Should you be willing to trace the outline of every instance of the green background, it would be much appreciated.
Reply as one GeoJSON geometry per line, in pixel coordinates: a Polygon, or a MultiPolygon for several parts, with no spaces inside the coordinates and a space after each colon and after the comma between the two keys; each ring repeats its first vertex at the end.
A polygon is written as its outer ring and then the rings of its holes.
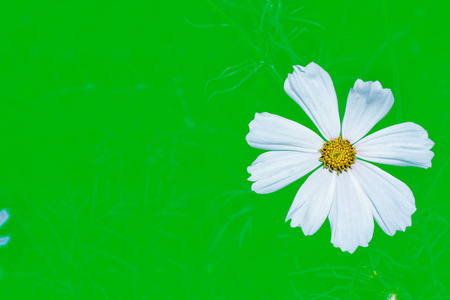
{"type": "Polygon", "coordinates": [[[448,142],[450,81],[448,6],[438,1],[307,1],[256,0],[228,1],[19,1],[3,2],[0,15],[0,209],[7,209],[11,217],[0,230],[0,236],[10,235],[9,245],[0,248],[0,297],[4,299],[450,299],[449,250],[448,142]],[[262,151],[249,147],[244,139],[255,112],[270,112],[296,121],[318,132],[304,112],[284,93],[283,82],[295,63],[305,65],[312,60],[328,70],[336,87],[342,119],[347,94],[357,78],[378,81],[394,92],[395,102],[390,112],[371,132],[401,122],[412,121],[424,127],[435,144],[432,169],[380,166],[410,186],[416,198],[417,211],[412,218],[413,227],[389,237],[377,226],[368,248],[359,248],[352,255],[332,247],[328,220],[315,235],[305,237],[299,228],[292,229],[284,220],[291,203],[304,178],[273,194],[259,195],[251,192],[246,168],[262,151]]]}

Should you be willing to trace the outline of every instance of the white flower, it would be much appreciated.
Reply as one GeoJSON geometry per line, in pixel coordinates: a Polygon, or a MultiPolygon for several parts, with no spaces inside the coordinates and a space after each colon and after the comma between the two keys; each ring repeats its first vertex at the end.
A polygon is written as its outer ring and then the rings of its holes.
{"type": "Polygon", "coordinates": [[[374,228],[374,218],[386,234],[394,235],[397,230],[405,231],[406,227],[411,225],[411,216],[416,210],[414,196],[406,184],[366,161],[401,166],[431,167],[431,160],[434,155],[430,150],[434,144],[428,137],[427,131],[415,123],[407,122],[388,127],[364,137],[388,112],[393,105],[394,99],[390,89],[383,89],[379,82],[364,82],[358,79],[349,93],[341,130],[336,93],[331,79],[328,73],[315,63],[310,63],[307,67],[295,66],[293,74],[289,74],[284,86],[286,93],[297,102],[317,127],[326,141],[309,129],[293,121],[268,113],[257,113],[249,125],[250,131],[246,138],[250,146],[265,150],[271,150],[260,155],[247,170],[251,175],[249,180],[253,181],[252,190],[261,194],[274,192],[293,182],[317,168],[307,179],[297,193],[285,221],[291,220],[291,227],[301,227],[305,235],[312,235],[320,228],[328,216],[331,227],[333,245],[351,253],[359,246],[367,247],[372,237],[374,228]]]}
{"type": "MultiPolygon", "coordinates": [[[[0,227],[4,224],[9,217],[8,212],[7,214],[6,210],[2,210],[1,212],[0,210],[0,227]]],[[[10,237],[1,237],[0,240],[0,246],[4,245],[8,242],[9,238],[10,237]]]]}

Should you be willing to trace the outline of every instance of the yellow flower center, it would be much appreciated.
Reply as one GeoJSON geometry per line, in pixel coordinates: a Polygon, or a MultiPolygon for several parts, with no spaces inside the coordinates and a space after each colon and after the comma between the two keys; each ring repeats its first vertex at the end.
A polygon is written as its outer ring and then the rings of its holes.
{"type": "Polygon", "coordinates": [[[324,167],[330,170],[331,173],[335,169],[339,175],[343,170],[347,171],[355,161],[355,157],[356,153],[355,149],[350,142],[340,136],[336,139],[332,139],[328,142],[325,142],[322,149],[319,149],[322,155],[322,156],[318,159],[324,163],[324,167]]]}

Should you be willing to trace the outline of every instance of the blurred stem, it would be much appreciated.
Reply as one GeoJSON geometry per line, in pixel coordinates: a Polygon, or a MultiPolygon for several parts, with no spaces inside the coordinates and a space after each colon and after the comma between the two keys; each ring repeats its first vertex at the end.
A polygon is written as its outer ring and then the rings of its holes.
{"type": "Polygon", "coordinates": [[[392,67],[392,72],[396,96],[395,96],[397,108],[396,113],[397,111],[397,121],[400,122],[402,121],[402,115],[401,96],[399,83],[398,70],[397,62],[393,45],[392,33],[390,27],[388,13],[388,7],[387,0],[383,0],[382,3],[383,12],[385,23],[385,28],[388,45],[390,59],[392,67]]]}
{"type": "Polygon", "coordinates": [[[210,0],[208,2],[218,13],[224,17],[226,21],[235,27],[240,34],[244,39],[244,41],[248,44],[249,48],[259,56],[261,54],[260,53],[257,48],[251,41],[251,40],[242,28],[235,22],[229,17],[214,3],[210,0]]]}

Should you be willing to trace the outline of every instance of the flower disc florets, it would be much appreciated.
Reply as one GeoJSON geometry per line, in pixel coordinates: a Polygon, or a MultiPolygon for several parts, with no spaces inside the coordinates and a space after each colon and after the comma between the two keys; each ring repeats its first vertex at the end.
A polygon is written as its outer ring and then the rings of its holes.
{"type": "Polygon", "coordinates": [[[330,170],[331,173],[335,169],[339,175],[344,169],[346,171],[355,161],[355,157],[356,153],[355,149],[350,142],[340,136],[335,139],[331,139],[330,141],[323,144],[323,148],[318,150],[322,153],[322,156],[318,159],[324,163],[324,167],[330,170]]]}

